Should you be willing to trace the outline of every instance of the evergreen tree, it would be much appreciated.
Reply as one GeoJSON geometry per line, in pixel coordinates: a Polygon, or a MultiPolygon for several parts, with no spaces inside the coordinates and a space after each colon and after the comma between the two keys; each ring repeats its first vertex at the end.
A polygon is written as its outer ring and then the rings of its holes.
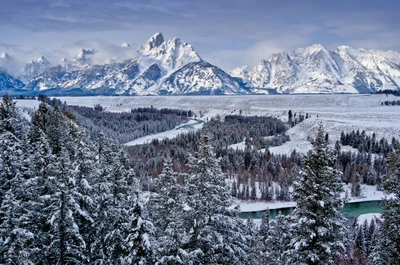
{"type": "Polygon", "coordinates": [[[178,184],[176,179],[177,175],[173,170],[172,165],[172,161],[168,156],[164,163],[164,167],[162,173],[159,175],[156,187],[156,193],[150,197],[149,205],[151,218],[155,228],[155,239],[158,243],[158,264],[182,264],[182,259],[180,256],[182,251],[182,247],[187,238],[185,234],[182,215],[184,215],[184,201],[182,196],[183,188],[178,184]]]}
{"type": "Polygon", "coordinates": [[[147,215],[145,212],[145,208],[138,183],[128,196],[128,203],[126,209],[128,212],[128,218],[123,227],[127,230],[125,233],[126,237],[124,241],[126,248],[123,256],[119,252],[121,263],[112,263],[115,264],[128,265],[132,264],[145,265],[150,265],[154,264],[153,250],[153,246],[151,242],[151,239],[153,235],[153,226],[151,222],[147,220],[147,215]]]}
{"type": "MultiPolygon", "coordinates": [[[[225,180],[214,154],[209,135],[204,131],[202,135],[202,140],[197,154],[197,158],[193,158],[190,165],[191,170],[188,182],[187,202],[188,206],[186,222],[186,231],[190,232],[190,237],[188,242],[185,247],[187,254],[186,258],[195,264],[246,264],[250,262],[247,257],[248,249],[247,241],[245,236],[246,230],[242,221],[238,218],[239,214],[239,210],[235,207],[235,201],[231,195],[230,189],[225,180]]],[[[187,259],[183,262],[189,262],[187,259]]]]}
{"type": "Polygon", "coordinates": [[[286,264],[288,257],[285,252],[288,248],[291,239],[289,232],[290,226],[289,217],[282,215],[281,212],[276,216],[274,229],[271,229],[268,238],[266,246],[267,246],[267,251],[263,253],[263,264],[282,265],[286,264]]]}
{"type": "Polygon", "coordinates": [[[383,222],[378,234],[378,245],[374,254],[374,264],[391,264],[396,265],[400,264],[400,221],[399,223],[400,217],[400,148],[398,148],[391,153],[388,160],[389,164],[390,174],[383,177],[383,186],[386,192],[394,194],[393,198],[383,200],[382,205],[382,214],[383,222]]]}
{"type": "Polygon", "coordinates": [[[269,217],[269,211],[268,209],[263,213],[262,218],[262,220],[260,225],[258,233],[255,240],[255,246],[251,251],[251,259],[254,263],[255,264],[265,264],[268,260],[268,242],[270,230],[269,217]]]}
{"type": "Polygon", "coordinates": [[[251,194],[250,199],[254,201],[257,200],[257,194],[256,187],[255,183],[254,183],[251,188],[251,194]]]}
{"type": "Polygon", "coordinates": [[[290,233],[291,239],[287,253],[289,258],[288,264],[333,264],[342,254],[345,249],[347,230],[345,224],[345,220],[340,211],[344,203],[340,198],[340,194],[343,190],[340,180],[340,173],[332,168],[333,162],[333,158],[331,150],[329,149],[325,140],[322,126],[320,124],[316,138],[313,142],[314,148],[307,155],[304,162],[305,166],[300,180],[294,184],[294,197],[298,205],[293,212],[291,229],[290,233]]]}

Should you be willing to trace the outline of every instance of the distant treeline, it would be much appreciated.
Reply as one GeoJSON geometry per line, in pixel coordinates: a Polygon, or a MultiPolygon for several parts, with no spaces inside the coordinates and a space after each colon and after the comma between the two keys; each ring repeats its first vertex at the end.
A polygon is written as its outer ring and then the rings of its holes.
{"type": "Polygon", "coordinates": [[[387,94],[385,95],[391,94],[396,96],[400,96],[400,91],[398,90],[380,90],[382,91],[377,91],[376,94],[387,94]]]}
{"type": "Polygon", "coordinates": [[[99,131],[102,131],[104,135],[121,143],[127,142],[147,135],[161,132],[173,129],[178,125],[187,122],[188,118],[192,116],[192,111],[172,109],[141,108],[133,109],[132,108],[130,113],[124,112],[121,113],[105,112],[100,105],[96,105],[94,108],[75,106],[70,106],[71,109],[80,115],[80,119],[81,121],[87,129],[91,138],[96,137],[99,131]]]}
{"type": "Polygon", "coordinates": [[[400,106],[400,100],[394,100],[392,101],[387,101],[381,102],[381,105],[392,106],[400,106]]]}

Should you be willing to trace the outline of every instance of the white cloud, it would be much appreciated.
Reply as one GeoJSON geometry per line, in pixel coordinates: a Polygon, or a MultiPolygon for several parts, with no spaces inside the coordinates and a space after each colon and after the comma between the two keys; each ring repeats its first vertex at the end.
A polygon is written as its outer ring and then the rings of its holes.
{"type": "Polygon", "coordinates": [[[312,44],[311,40],[305,35],[304,36],[287,34],[282,33],[281,37],[277,37],[266,40],[257,41],[245,49],[241,50],[221,50],[204,56],[204,59],[220,67],[226,71],[229,72],[235,68],[240,66],[247,65],[251,68],[257,64],[262,59],[267,59],[271,54],[282,52],[289,52],[299,47],[312,44]]]}

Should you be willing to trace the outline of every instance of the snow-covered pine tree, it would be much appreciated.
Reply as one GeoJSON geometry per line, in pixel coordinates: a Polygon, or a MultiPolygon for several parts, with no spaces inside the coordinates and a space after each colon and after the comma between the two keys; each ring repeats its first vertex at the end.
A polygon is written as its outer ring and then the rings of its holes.
{"type": "Polygon", "coordinates": [[[134,179],[133,172],[129,165],[128,161],[124,152],[114,143],[107,142],[100,134],[97,152],[98,150],[98,166],[100,170],[100,176],[98,181],[94,184],[96,211],[94,225],[96,229],[96,239],[93,245],[95,264],[117,264],[121,265],[130,264],[152,264],[153,255],[151,245],[149,245],[153,233],[151,223],[147,219],[141,196],[141,192],[138,184],[134,179]]]}
{"type": "Polygon", "coordinates": [[[382,214],[383,222],[378,235],[378,245],[375,249],[373,254],[374,260],[374,264],[385,264],[400,265],[400,185],[400,147],[397,147],[396,150],[391,153],[388,158],[390,173],[383,177],[383,187],[386,192],[394,195],[393,198],[384,199],[382,203],[382,214]]]}
{"type": "Polygon", "coordinates": [[[259,231],[259,235],[262,241],[265,242],[267,241],[268,235],[270,231],[270,223],[269,225],[270,219],[270,212],[268,208],[263,212],[262,217],[262,219],[259,231]]]}
{"type": "Polygon", "coordinates": [[[188,254],[185,261],[188,264],[249,264],[250,262],[247,255],[248,251],[248,244],[245,233],[246,230],[242,221],[239,217],[240,210],[235,207],[236,202],[231,194],[229,186],[225,183],[225,178],[215,157],[213,149],[210,143],[210,137],[205,129],[201,137],[201,142],[196,158],[193,158],[190,164],[191,170],[187,183],[187,202],[188,206],[187,213],[185,217],[186,225],[186,231],[190,232],[190,238],[188,244],[186,244],[185,249],[188,254]]]}
{"type": "Polygon", "coordinates": [[[151,265],[155,263],[154,256],[154,249],[152,243],[152,239],[154,232],[153,224],[147,220],[147,215],[145,212],[145,208],[141,193],[139,186],[139,183],[136,183],[127,198],[127,209],[128,217],[127,221],[124,225],[125,230],[127,236],[125,240],[126,247],[126,255],[122,256],[124,262],[118,263],[112,263],[115,264],[128,265],[132,264],[145,265],[151,265]]]}
{"type": "Polygon", "coordinates": [[[74,193],[76,185],[69,155],[71,155],[62,147],[57,156],[57,158],[51,169],[52,174],[49,178],[54,178],[54,193],[47,194],[48,205],[43,212],[47,217],[47,221],[50,226],[48,233],[50,242],[49,253],[49,257],[52,263],[59,264],[86,264],[88,258],[85,254],[85,248],[86,244],[79,229],[76,216],[79,210],[79,203],[74,193]]]}
{"type": "Polygon", "coordinates": [[[156,192],[151,194],[149,205],[151,217],[155,230],[155,240],[158,244],[157,249],[157,264],[183,264],[180,254],[182,253],[182,246],[187,238],[184,228],[183,219],[184,212],[183,187],[177,183],[177,174],[173,171],[171,158],[167,157],[165,160],[163,169],[157,180],[156,187],[156,192]]]}
{"type": "Polygon", "coordinates": [[[23,138],[21,136],[22,132],[21,128],[23,124],[22,122],[22,118],[19,114],[16,107],[16,102],[12,100],[13,99],[6,94],[2,98],[0,102],[0,133],[7,131],[15,135],[19,138],[23,138]]]}
{"type": "Polygon", "coordinates": [[[340,194],[343,190],[340,180],[341,176],[339,172],[332,168],[333,162],[332,151],[327,145],[322,124],[320,124],[318,130],[317,135],[313,143],[313,149],[306,155],[304,163],[304,170],[299,181],[294,183],[294,195],[297,205],[292,215],[292,222],[290,232],[291,239],[287,253],[288,257],[288,264],[306,264],[310,265],[325,264],[332,264],[341,256],[345,249],[348,231],[345,225],[346,220],[340,212],[343,206],[343,201],[340,197],[340,194]]]}
{"type": "Polygon", "coordinates": [[[268,208],[265,212],[263,212],[261,223],[259,227],[258,228],[258,232],[255,236],[254,242],[255,240],[254,246],[251,247],[249,255],[254,265],[258,265],[258,264],[262,265],[266,264],[268,260],[267,256],[268,252],[268,238],[270,231],[269,217],[270,215],[268,208]]]}
{"type": "Polygon", "coordinates": [[[289,217],[282,215],[280,211],[275,220],[275,224],[274,228],[270,230],[266,244],[267,249],[262,254],[261,264],[282,265],[286,264],[288,257],[285,253],[286,249],[287,249],[291,239],[289,233],[290,226],[289,217]]]}
{"type": "Polygon", "coordinates": [[[83,255],[89,263],[94,260],[95,254],[91,252],[95,239],[94,217],[96,208],[95,201],[95,196],[93,186],[98,180],[99,174],[99,170],[96,166],[95,153],[92,149],[84,131],[80,129],[77,133],[72,144],[75,146],[76,150],[71,158],[72,174],[70,178],[74,185],[71,190],[71,191],[78,206],[76,211],[74,213],[74,217],[79,228],[80,233],[85,243],[83,250],[82,248],[83,255]]]}

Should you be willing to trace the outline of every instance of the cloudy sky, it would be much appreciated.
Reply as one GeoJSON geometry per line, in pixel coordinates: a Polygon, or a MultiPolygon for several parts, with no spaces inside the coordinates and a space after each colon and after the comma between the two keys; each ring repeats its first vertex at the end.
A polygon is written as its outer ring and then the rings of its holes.
{"type": "Polygon", "coordinates": [[[128,56],[124,54],[115,54],[121,44],[127,41],[135,50],[156,32],[162,32],[165,38],[178,37],[192,45],[202,58],[228,71],[238,66],[245,65],[253,66],[261,59],[275,52],[286,51],[319,43],[331,50],[342,44],[358,48],[392,49],[400,52],[400,0],[337,0],[333,1],[315,0],[283,0],[279,1],[261,0],[188,0],[1,0],[0,17],[0,50],[25,59],[43,54],[54,58],[58,55],[71,54],[79,48],[93,48],[117,56],[128,56]]]}

